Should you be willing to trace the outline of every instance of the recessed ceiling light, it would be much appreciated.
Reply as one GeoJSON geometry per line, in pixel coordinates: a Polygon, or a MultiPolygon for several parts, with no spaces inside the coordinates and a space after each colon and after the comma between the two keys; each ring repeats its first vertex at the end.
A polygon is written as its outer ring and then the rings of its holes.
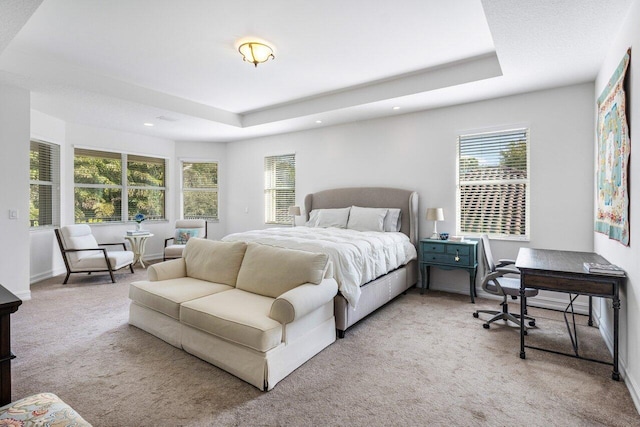
{"type": "Polygon", "coordinates": [[[401,108],[399,106],[395,106],[391,109],[395,110],[399,110],[401,108]]]}
{"type": "Polygon", "coordinates": [[[320,124],[323,122],[320,120],[316,120],[315,123],[320,124]]]}
{"type": "Polygon", "coordinates": [[[154,125],[153,123],[144,123],[144,126],[151,127],[155,126],[154,125]]]}

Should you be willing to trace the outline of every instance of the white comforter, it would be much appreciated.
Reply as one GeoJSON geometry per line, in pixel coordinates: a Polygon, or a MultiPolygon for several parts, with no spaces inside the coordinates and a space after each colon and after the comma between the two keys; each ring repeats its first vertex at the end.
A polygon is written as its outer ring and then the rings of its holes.
{"type": "Polygon", "coordinates": [[[405,234],[398,232],[365,232],[347,229],[327,228],[293,227],[295,228],[274,228],[231,234],[223,238],[224,241],[250,241],[282,247],[309,251],[326,253],[334,266],[334,275],[342,294],[352,306],[356,306],[361,293],[360,286],[405,264],[417,257],[416,249],[405,234]]]}

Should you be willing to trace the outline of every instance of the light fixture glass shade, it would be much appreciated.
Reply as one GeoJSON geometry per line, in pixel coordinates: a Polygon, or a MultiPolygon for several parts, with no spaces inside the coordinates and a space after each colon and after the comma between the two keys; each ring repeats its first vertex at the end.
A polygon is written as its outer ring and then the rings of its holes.
{"type": "Polygon", "coordinates": [[[288,209],[288,211],[289,215],[294,216],[300,216],[301,214],[301,208],[298,206],[290,206],[288,209]]]}
{"type": "Polygon", "coordinates": [[[273,54],[273,49],[269,46],[265,44],[257,42],[248,42],[240,45],[238,50],[243,56],[243,60],[249,62],[253,63],[256,68],[259,63],[265,62],[270,58],[275,59],[275,56],[273,54]]]}

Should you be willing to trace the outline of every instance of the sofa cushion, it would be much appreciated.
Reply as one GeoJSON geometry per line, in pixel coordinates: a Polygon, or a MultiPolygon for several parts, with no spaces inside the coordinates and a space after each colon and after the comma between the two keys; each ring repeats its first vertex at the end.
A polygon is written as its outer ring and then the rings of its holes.
{"type": "MultiPolygon", "coordinates": [[[[105,259],[104,254],[101,250],[100,252],[94,252],[93,255],[87,256],[81,259],[71,267],[74,270],[104,270],[108,268],[105,259]]],[[[133,263],[134,255],[132,251],[107,251],[107,257],[112,269],[116,270],[133,263]]]]}
{"type": "Polygon", "coordinates": [[[242,242],[226,242],[214,241],[197,238],[191,238],[187,243],[183,255],[186,265],[187,276],[194,278],[212,282],[225,284],[231,286],[235,286],[237,277],[246,249],[246,243],[242,242]]]}
{"type": "Polygon", "coordinates": [[[234,288],[227,285],[205,281],[187,277],[156,282],[146,281],[133,282],[130,286],[129,293],[129,298],[134,301],[142,305],[152,309],[178,320],[180,316],[180,304],[195,299],[205,296],[229,290],[234,288]]]}
{"type": "Polygon", "coordinates": [[[268,316],[274,299],[237,289],[227,291],[196,299],[182,304],[180,312],[180,322],[216,336],[261,352],[265,352],[279,345],[282,340],[282,325],[268,316]]]}
{"type": "Polygon", "coordinates": [[[322,281],[328,262],[328,255],[324,254],[276,247],[257,243],[249,243],[237,278],[236,287],[243,290],[265,296],[276,298],[282,294],[304,283],[311,283],[318,284],[322,281]]]}
{"type": "Polygon", "coordinates": [[[182,257],[183,252],[186,245],[170,245],[164,248],[164,254],[165,258],[178,258],[182,257]]]}

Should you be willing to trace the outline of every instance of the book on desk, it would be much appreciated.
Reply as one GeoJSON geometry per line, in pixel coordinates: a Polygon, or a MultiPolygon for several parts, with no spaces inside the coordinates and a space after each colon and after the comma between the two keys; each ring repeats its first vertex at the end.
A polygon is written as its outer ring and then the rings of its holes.
{"type": "Polygon", "coordinates": [[[624,276],[625,274],[624,270],[617,266],[613,264],[606,264],[590,262],[584,262],[583,266],[586,272],[594,274],[600,274],[620,276],[624,276]]]}

